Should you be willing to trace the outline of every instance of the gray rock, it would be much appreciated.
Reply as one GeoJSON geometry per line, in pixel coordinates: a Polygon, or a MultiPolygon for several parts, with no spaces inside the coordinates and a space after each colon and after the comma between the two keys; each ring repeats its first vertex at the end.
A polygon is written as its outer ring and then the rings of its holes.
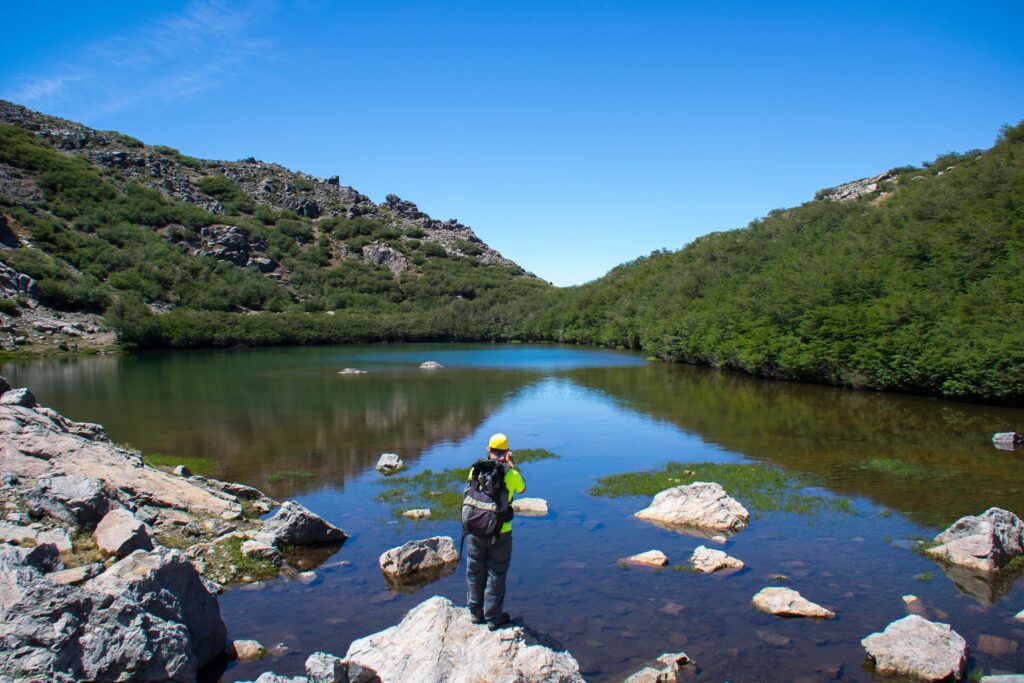
{"type": "Polygon", "coordinates": [[[966,665],[968,648],[966,641],[946,624],[932,622],[916,615],[910,615],[889,624],[883,632],[871,634],[860,642],[874,662],[876,671],[883,675],[900,675],[929,681],[958,680],[963,676],[966,665]]]}
{"type": "Polygon", "coordinates": [[[405,517],[416,520],[428,518],[431,516],[431,509],[411,509],[403,512],[402,515],[405,517]]]}
{"type": "Polygon", "coordinates": [[[486,628],[471,623],[468,609],[455,607],[450,600],[436,595],[412,609],[399,624],[373,635],[354,641],[350,646],[345,658],[350,663],[368,667],[376,671],[382,681],[415,681],[419,683],[440,683],[450,681],[496,681],[505,676],[518,681],[558,683],[582,683],[578,664],[568,652],[557,652],[537,642],[525,628],[516,626],[492,632],[486,628]]]}
{"type": "Polygon", "coordinates": [[[665,653],[640,670],[626,678],[622,683],[689,683],[696,680],[696,665],[686,654],[680,653],[665,653]]]}
{"type": "Polygon", "coordinates": [[[240,266],[245,266],[249,259],[250,246],[247,234],[243,229],[236,226],[222,225],[218,224],[202,228],[201,235],[204,245],[199,253],[240,266]]]}
{"type": "Polygon", "coordinates": [[[0,375],[0,396],[1,396],[8,391],[12,390],[12,387],[6,378],[0,375]]]}
{"type": "Polygon", "coordinates": [[[183,624],[191,637],[191,648],[201,666],[224,652],[227,639],[227,629],[222,619],[216,596],[210,592],[192,562],[180,551],[159,547],[151,551],[137,550],[85,585],[88,589],[114,596],[130,597],[150,613],[165,620],[183,624]]]}
{"type": "Polygon", "coordinates": [[[309,656],[305,662],[305,673],[311,683],[349,683],[348,666],[343,659],[324,652],[316,652],[309,656]]]}
{"type": "Polygon", "coordinates": [[[387,551],[380,556],[379,561],[381,569],[385,574],[395,577],[408,577],[422,572],[436,570],[450,564],[457,563],[459,558],[453,539],[449,537],[434,537],[425,539],[412,541],[387,551]]]}
{"type": "Polygon", "coordinates": [[[18,548],[17,552],[21,559],[23,565],[35,568],[44,573],[52,572],[62,570],[64,566],[58,550],[55,545],[46,543],[27,548],[18,548]]]}
{"type": "Polygon", "coordinates": [[[756,608],[777,616],[790,617],[807,617],[831,619],[835,617],[835,613],[821,606],[807,600],[796,591],[788,588],[778,587],[769,587],[761,590],[753,597],[752,602],[756,608]]]}
{"type": "Polygon", "coordinates": [[[3,486],[8,487],[12,487],[17,486],[20,482],[20,478],[16,473],[12,472],[3,472],[0,476],[0,482],[3,486]]]}
{"type": "Polygon", "coordinates": [[[235,640],[231,642],[229,649],[233,654],[235,659],[242,662],[246,662],[259,660],[267,654],[266,648],[260,643],[254,640],[246,640],[235,640]]]}
{"type": "Polygon", "coordinates": [[[0,678],[67,682],[81,680],[194,681],[198,663],[190,650],[188,632],[182,624],[166,621],[149,613],[124,596],[110,596],[50,582],[35,569],[21,564],[17,551],[0,545],[0,678]]]}
{"type": "Polygon", "coordinates": [[[0,405],[15,406],[19,406],[30,409],[35,408],[38,404],[36,399],[29,389],[24,388],[12,389],[5,392],[0,398],[0,405]]]}
{"type": "Polygon", "coordinates": [[[749,513],[744,506],[729,496],[718,483],[695,482],[693,483],[668,489],[657,494],[647,508],[636,513],[635,517],[684,531],[691,529],[700,529],[731,532],[737,532],[745,527],[749,520],[749,513]]]}
{"type": "Polygon", "coordinates": [[[309,679],[303,676],[290,677],[281,675],[271,672],[265,672],[258,677],[254,683],[309,683],[309,679]]]}
{"type": "Polygon", "coordinates": [[[51,581],[65,585],[79,585],[99,575],[105,570],[105,566],[101,563],[93,563],[69,569],[57,571],[47,574],[46,578],[51,581]]]}
{"type": "Polygon", "coordinates": [[[283,545],[308,546],[342,542],[348,537],[343,531],[294,501],[285,501],[274,515],[265,522],[257,540],[268,541],[279,548],[283,545]]]}
{"type": "Polygon", "coordinates": [[[376,470],[384,474],[389,474],[403,470],[406,466],[404,462],[397,454],[391,453],[385,453],[380,456],[376,465],[376,470]]]}
{"type": "Polygon", "coordinates": [[[703,573],[711,573],[723,569],[737,569],[742,568],[746,565],[740,560],[730,556],[724,552],[716,549],[710,549],[700,544],[694,551],[690,559],[691,564],[694,569],[703,573]]]}
{"type": "Polygon", "coordinates": [[[187,478],[191,477],[193,473],[192,473],[190,469],[184,465],[178,465],[173,469],[173,473],[177,476],[187,478]]]}
{"type": "Polygon", "coordinates": [[[998,448],[1008,450],[1012,450],[1024,443],[1024,438],[1021,434],[1014,432],[1004,432],[1002,433],[995,433],[992,438],[993,444],[998,448]]]}
{"type": "Polygon", "coordinates": [[[121,508],[117,508],[107,513],[96,527],[93,535],[99,549],[108,555],[123,556],[137,550],[153,550],[153,543],[148,528],[129,511],[121,508]]]}
{"type": "Polygon", "coordinates": [[[966,516],[961,518],[934,539],[939,545],[925,550],[928,554],[941,560],[982,572],[995,572],[1016,557],[1024,553],[1024,522],[1012,512],[994,507],[977,516],[966,516]]]}
{"type": "Polygon", "coordinates": [[[277,563],[282,560],[282,554],[274,545],[257,540],[248,540],[241,543],[240,552],[245,556],[265,560],[277,563]]]}
{"type": "Polygon", "coordinates": [[[279,264],[277,260],[267,257],[252,257],[247,261],[247,266],[258,269],[262,273],[269,273],[274,271],[278,268],[279,264]]]}
{"type": "Polygon", "coordinates": [[[76,475],[68,475],[43,478],[37,481],[34,500],[44,510],[56,518],[91,529],[95,528],[112,506],[110,497],[105,487],[98,480],[76,475]]]}

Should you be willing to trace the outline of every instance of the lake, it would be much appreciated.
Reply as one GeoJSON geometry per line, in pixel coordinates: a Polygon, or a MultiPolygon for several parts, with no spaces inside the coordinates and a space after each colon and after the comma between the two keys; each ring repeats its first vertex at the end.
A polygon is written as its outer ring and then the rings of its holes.
{"type": "Polygon", "coordinates": [[[1010,575],[997,581],[950,571],[911,549],[914,538],[931,537],[957,518],[997,505],[1024,516],[1024,452],[997,451],[990,442],[993,431],[1024,431],[1024,411],[754,379],[707,369],[651,363],[632,353],[548,345],[409,345],[201,351],[31,360],[0,365],[14,386],[29,386],[41,402],[76,420],[104,423],[113,440],[173,458],[201,458],[211,476],[256,486],[277,499],[294,498],[351,534],[341,549],[301,580],[281,579],[227,591],[220,600],[231,638],[255,638],[272,650],[272,657],[227,669],[222,680],[252,679],[265,670],[298,675],[307,655],[320,649],[343,656],[351,641],[397,623],[410,608],[437,593],[464,605],[464,568],[413,593],[390,592],[376,564],[381,552],[414,538],[460,534],[458,521],[403,521],[379,495],[385,490],[374,465],[382,452],[397,452],[410,466],[409,474],[469,465],[483,454],[490,433],[508,433],[512,449],[545,448],[561,457],[522,465],[528,496],[546,498],[552,512],[544,518],[517,517],[506,607],[513,617],[574,653],[587,680],[615,681],[661,653],[685,651],[699,664],[703,680],[756,681],[872,680],[859,640],[906,614],[902,595],[922,597],[931,618],[951,624],[971,645],[970,668],[986,672],[1024,671],[1024,623],[1012,618],[1024,608],[1024,580],[1010,575]],[[598,498],[588,493],[599,477],[670,463],[750,463],[778,468],[811,486],[804,492],[843,503],[804,513],[755,510],[750,526],[720,546],[632,518],[649,497],[598,498]],[[785,585],[838,613],[835,621],[780,619],[754,610],[750,597],[769,585],[785,585]],[[739,573],[704,575],[678,570],[701,543],[720,548],[748,564],[739,573]],[[667,554],[675,568],[623,567],[619,558],[655,548],[667,554]],[[367,370],[366,375],[338,376],[345,366],[367,370]],[[417,367],[429,359],[445,366],[432,372],[417,367]]]}

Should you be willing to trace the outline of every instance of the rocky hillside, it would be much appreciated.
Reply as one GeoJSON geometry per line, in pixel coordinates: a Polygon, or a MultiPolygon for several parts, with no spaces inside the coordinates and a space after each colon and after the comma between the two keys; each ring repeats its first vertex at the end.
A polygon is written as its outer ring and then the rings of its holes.
{"type": "Polygon", "coordinates": [[[265,312],[422,314],[485,299],[468,309],[485,309],[494,298],[543,289],[546,285],[483,243],[471,229],[455,220],[436,220],[393,194],[379,205],[334,177],[322,179],[250,158],[233,162],[194,159],[169,147],[148,145],[120,133],[99,131],[0,100],[0,313],[6,336],[0,340],[6,347],[40,341],[38,328],[16,329],[20,313],[44,309],[99,314],[117,302],[122,321],[125,306],[136,317],[172,311],[265,312]]]}

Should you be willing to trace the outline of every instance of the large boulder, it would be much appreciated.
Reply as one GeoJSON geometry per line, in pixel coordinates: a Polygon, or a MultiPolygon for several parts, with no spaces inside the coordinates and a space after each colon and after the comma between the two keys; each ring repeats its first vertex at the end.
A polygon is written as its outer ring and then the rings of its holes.
{"type": "Polygon", "coordinates": [[[961,680],[966,666],[968,649],[966,641],[947,624],[933,622],[916,615],[910,615],[889,624],[882,633],[873,633],[860,642],[874,663],[877,672],[884,675],[899,675],[929,681],[961,680]]]}
{"type": "Polygon", "coordinates": [[[159,547],[151,551],[137,550],[85,585],[87,589],[108,595],[129,597],[150,613],[165,620],[185,625],[190,636],[190,646],[201,666],[224,652],[227,640],[227,630],[222,618],[216,596],[210,592],[193,563],[180,551],[159,547]]]}
{"type": "Polygon", "coordinates": [[[691,565],[695,571],[706,573],[711,573],[723,569],[739,569],[745,566],[744,562],[731,556],[724,552],[716,549],[710,549],[700,544],[694,551],[690,559],[691,565]]]}
{"type": "Polygon", "coordinates": [[[934,539],[937,546],[926,549],[927,553],[943,561],[984,572],[992,572],[1001,568],[1016,557],[1024,553],[1024,522],[1015,514],[1003,509],[994,507],[977,516],[966,516],[961,518],[934,539]]]}
{"type": "Polygon", "coordinates": [[[807,600],[795,590],[779,587],[769,587],[761,590],[753,597],[752,602],[757,609],[782,617],[806,617],[832,619],[836,616],[834,612],[807,600]]]}
{"type": "Polygon", "coordinates": [[[261,530],[257,536],[257,540],[279,547],[287,545],[296,546],[310,546],[343,542],[348,537],[343,531],[294,501],[285,501],[271,518],[265,521],[261,530]]]}
{"type": "Polygon", "coordinates": [[[657,494],[647,508],[636,513],[635,517],[655,522],[669,527],[688,528],[729,532],[738,532],[746,526],[749,520],[749,513],[745,507],[727,494],[723,487],[717,483],[696,482],[668,489],[657,494]]]}
{"type": "Polygon", "coordinates": [[[438,571],[459,561],[459,555],[452,537],[433,537],[425,539],[412,541],[384,552],[379,559],[379,565],[385,575],[395,579],[407,579],[419,574],[438,571]]]}
{"type": "Polygon", "coordinates": [[[80,525],[89,529],[95,528],[112,506],[110,493],[100,480],[78,475],[63,475],[43,478],[37,481],[36,488],[28,501],[55,517],[71,524],[80,525]]]}
{"type": "Polygon", "coordinates": [[[429,683],[510,680],[525,682],[582,683],[577,662],[568,652],[559,652],[537,642],[524,627],[518,626],[491,632],[485,627],[472,624],[468,609],[457,607],[448,599],[436,595],[412,609],[399,624],[373,635],[355,641],[350,645],[345,660],[374,669],[383,682],[413,681],[429,683]]]}
{"type": "Polygon", "coordinates": [[[121,508],[117,508],[107,513],[96,527],[93,535],[98,548],[108,555],[124,556],[136,550],[153,550],[153,544],[148,527],[134,516],[130,511],[121,508]]]}
{"type": "Polygon", "coordinates": [[[111,596],[51,582],[34,568],[23,565],[17,551],[0,545],[0,679],[67,682],[80,680],[195,681],[198,663],[189,645],[189,633],[183,625],[160,618],[146,611],[127,596],[111,596]]]}

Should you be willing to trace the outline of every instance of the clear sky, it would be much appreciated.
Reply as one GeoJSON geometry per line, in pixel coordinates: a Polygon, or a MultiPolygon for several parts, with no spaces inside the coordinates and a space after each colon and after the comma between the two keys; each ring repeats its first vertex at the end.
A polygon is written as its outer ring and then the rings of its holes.
{"type": "Polygon", "coordinates": [[[439,219],[456,218],[472,226],[481,238],[527,269],[560,285],[588,282],[620,263],[661,248],[677,249],[706,232],[739,227],[775,208],[800,204],[818,189],[951,152],[990,146],[1002,125],[1024,120],[1024,2],[734,2],[582,1],[364,2],[299,1],[75,2],[4,3],[4,41],[0,42],[0,97],[102,129],[113,129],[202,158],[236,159],[252,156],[324,177],[334,175],[377,201],[394,192],[439,219]]]}

